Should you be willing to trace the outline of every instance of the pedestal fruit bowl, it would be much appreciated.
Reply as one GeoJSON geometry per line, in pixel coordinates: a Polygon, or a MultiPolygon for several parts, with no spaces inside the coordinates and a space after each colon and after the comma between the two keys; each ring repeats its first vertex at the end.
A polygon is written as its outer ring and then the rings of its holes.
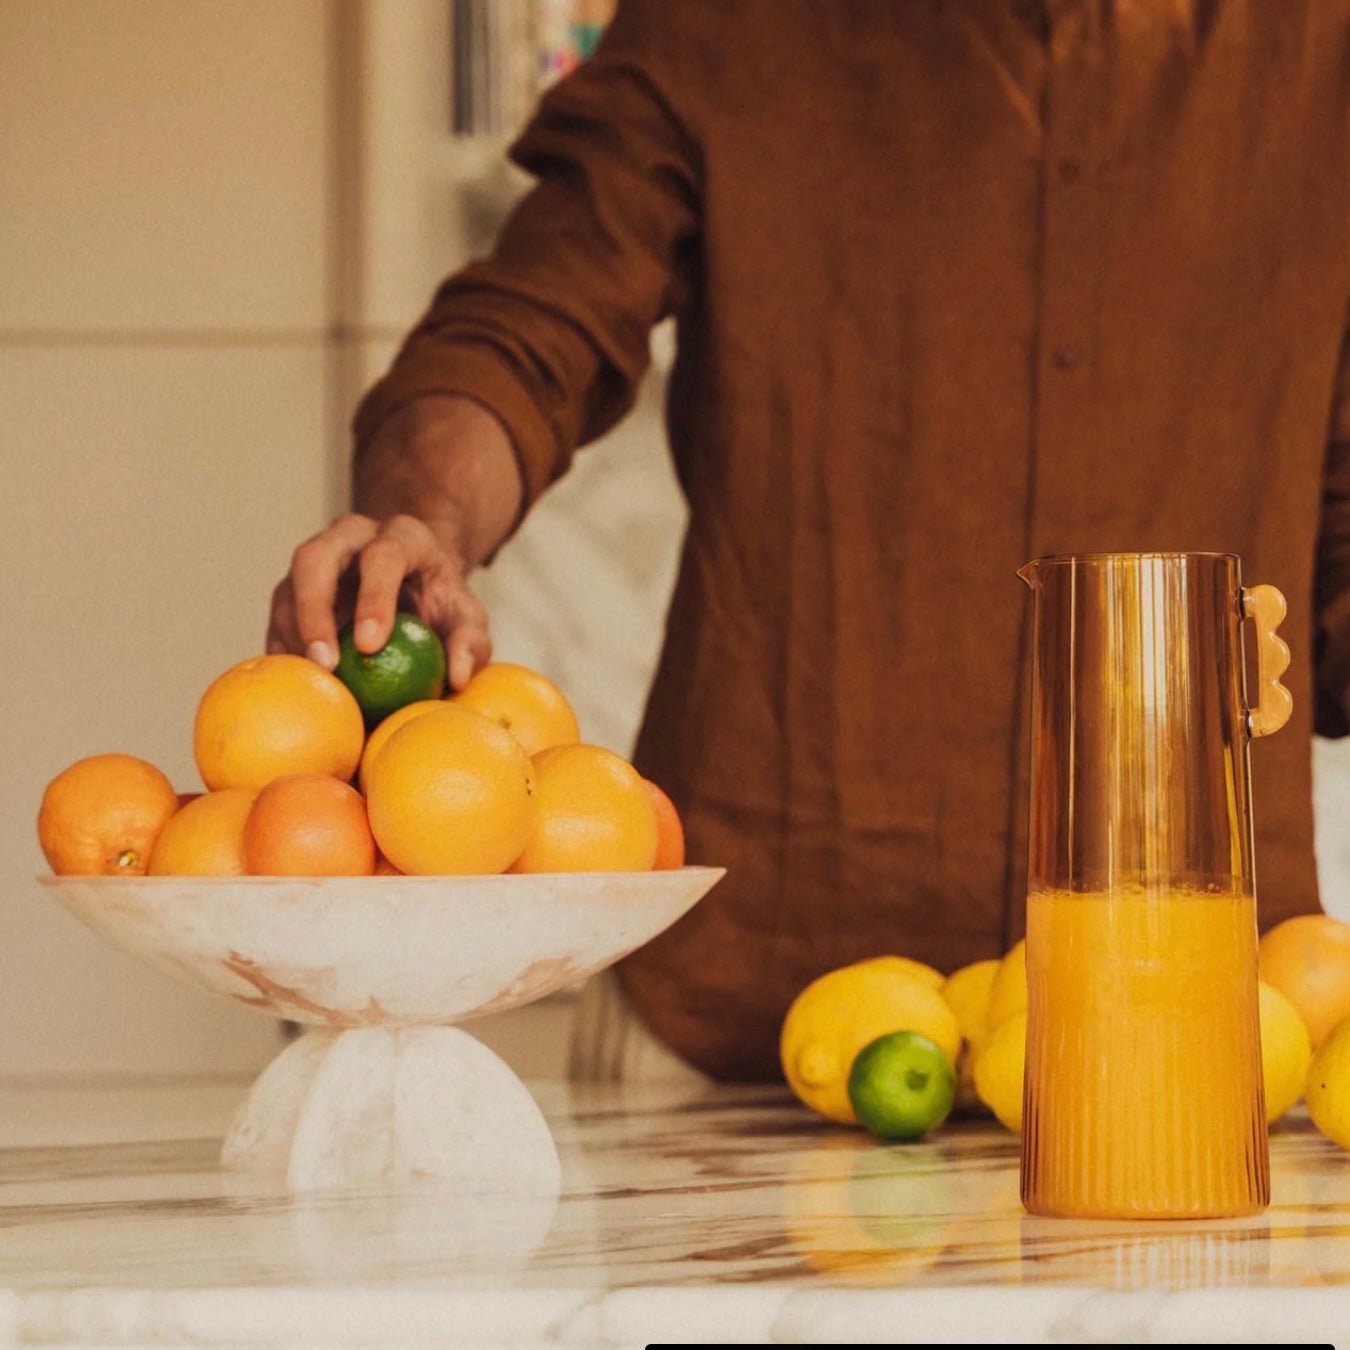
{"type": "Polygon", "coordinates": [[[280,1172],[293,1191],[332,1190],[434,1177],[463,1191],[556,1192],[560,1167],[550,1131],[530,1094],[508,1065],[456,1024],[531,1003],[614,963],[664,930],[689,910],[723,875],[722,869],[689,867],[671,871],[466,877],[232,878],[61,876],[42,879],[80,919],[114,945],[166,973],[309,1028],[263,1071],[240,1108],[222,1148],[224,1167],[280,1172]]]}

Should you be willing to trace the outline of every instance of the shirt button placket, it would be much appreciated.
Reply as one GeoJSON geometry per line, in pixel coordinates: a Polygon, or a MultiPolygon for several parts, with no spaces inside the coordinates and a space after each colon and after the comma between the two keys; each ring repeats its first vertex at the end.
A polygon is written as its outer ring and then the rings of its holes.
{"type": "MultiPolygon", "coordinates": [[[[1094,258],[1090,207],[1097,104],[1094,100],[1096,15],[1084,4],[1070,0],[1053,8],[1044,90],[1035,336],[1026,512],[1025,558],[1093,545],[1076,532],[1073,458],[1091,452],[1083,386],[1092,355],[1088,345],[1094,324],[1094,258]]],[[[1014,726],[1008,827],[1010,865],[1004,927],[1007,944],[1024,933],[1026,835],[1030,769],[1026,726],[1014,726]]],[[[1024,658],[1022,676],[1025,681],[1029,662],[1024,658]]]]}
{"type": "Polygon", "coordinates": [[[1074,483],[1082,480],[1081,457],[1090,452],[1086,383],[1092,360],[1091,343],[1097,320],[1097,229],[1090,169],[1101,140],[1098,65],[1100,21],[1092,4],[1069,4],[1056,9],[1050,38],[1044,123],[1039,284],[1039,320],[1037,328],[1034,466],[1029,501],[1028,541],[1032,555],[1092,546],[1075,535],[1074,483]]]}

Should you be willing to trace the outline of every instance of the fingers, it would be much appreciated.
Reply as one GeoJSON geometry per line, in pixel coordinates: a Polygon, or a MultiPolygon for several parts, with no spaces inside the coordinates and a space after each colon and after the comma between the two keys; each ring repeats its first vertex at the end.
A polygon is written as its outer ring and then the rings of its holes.
{"type": "Polygon", "coordinates": [[[267,652],[301,652],[326,669],[336,668],[338,653],[336,606],[340,596],[352,604],[354,639],[358,650],[372,654],[387,643],[399,605],[420,615],[444,640],[451,690],[460,691],[492,655],[487,615],[484,606],[465,584],[465,561],[453,550],[445,550],[425,523],[408,515],[395,516],[382,523],[353,514],[339,519],[295,549],[290,573],[274,590],[266,642],[267,652]]]}
{"type": "Polygon", "coordinates": [[[359,651],[375,652],[389,639],[404,581],[415,580],[420,615],[445,638],[449,681],[453,690],[462,689],[478,668],[489,660],[491,649],[486,610],[465,584],[462,560],[445,554],[425,523],[408,516],[392,517],[360,554],[360,584],[354,614],[354,640],[359,651]]]}
{"type": "Polygon", "coordinates": [[[295,610],[293,589],[289,575],[274,588],[265,643],[265,649],[268,654],[297,653],[302,649],[295,621],[295,610]]]}
{"type": "Polygon", "coordinates": [[[340,578],[352,561],[376,536],[379,526],[367,516],[349,515],[338,519],[325,529],[300,545],[293,555],[290,578],[294,609],[295,648],[302,651],[323,668],[331,670],[337,665],[338,645],[334,610],[340,578]]]}
{"type": "Polygon", "coordinates": [[[456,606],[456,619],[446,639],[447,671],[452,691],[461,691],[476,672],[490,660],[492,646],[488,628],[487,612],[481,602],[465,587],[461,586],[456,606]]]}
{"type": "Polygon", "coordinates": [[[405,579],[418,574],[425,574],[445,569],[445,561],[429,528],[413,516],[393,516],[380,527],[377,535],[365,545],[360,556],[360,581],[354,612],[354,642],[359,651],[370,653],[380,650],[389,638],[397,610],[399,595],[405,579]]]}

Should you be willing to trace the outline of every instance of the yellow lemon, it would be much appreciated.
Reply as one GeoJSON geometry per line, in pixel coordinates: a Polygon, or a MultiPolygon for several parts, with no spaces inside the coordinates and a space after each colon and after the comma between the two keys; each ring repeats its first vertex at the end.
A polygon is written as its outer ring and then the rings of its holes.
{"type": "Polygon", "coordinates": [[[956,1014],[963,1038],[968,1041],[977,1040],[985,1027],[990,999],[995,978],[1001,964],[998,959],[987,959],[964,966],[956,971],[943,983],[941,991],[945,1000],[956,1014]]]}
{"type": "Polygon", "coordinates": [[[1350,1149],[1350,1019],[1345,1019],[1332,1030],[1312,1058],[1305,1087],[1306,1102],[1309,1114],[1318,1130],[1343,1148],[1350,1149]]]}
{"type": "Polygon", "coordinates": [[[988,1036],[974,1061],[974,1084],[977,1094],[1006,1128],[1020,1134],[1022,1123],[1027,1013],[1024,1009],[1006,1018],[988,1036]]]}
{"type": "Polygon", "coordinates": [[[1306,1024],[1291,1001],[1271,985],[1261,982],[1259,986],[1260,1031],[1266,1120],[1273,1123],[1295,1105],[1302,1096],[1312,1056],[1311,1040],[1306,1024]]]}
{"type": "Polygon", "coordinates": [[[847,1090],[849,1074],[858,1052],[878,1037],[894,1031],[914,1031],[928,1037],[955,1063],[961,1039],[957,1018],[934,985],[912,969],[915,963],[896,957],[878,957],[829,972],[807,986],[788,1009],[780,1037],[780,1058],[788,1083],[804,1103],[828,1118],[843,1123],[857,1123],[847,1090]]]}
{"type": "Polygon", "coordinates": [[[1028,1002],[1025,940],[1017,943],[1004,957],[993,979],[989,997],[986,1024],[981,1036],[991,1034],[1012,1014],[1026,1010],[1028,1002]]]}
{"type": "Polygon", "coordinates": [[[876,958],[886,960],[891,963],[893,969],[906,972],[933,988],[941,989],[945,982],[945,977],[937,968],[922,962],[902,956],[890,956],[883,958],[876,958]]]}
{"type": "Polygon", "coordinates": [[[982,1039],[986,1024],[989,1000],[994,979],[1002,963],[997,959],[989,959],[967,965],[954,972],[943,984],[941,993],[957,1017],[963,1040],[961,1055],[957,1065],[958,1079],[956,1105],[957,1111],[970,1111],[978,1108],[980,1104],[973,1087],[972,1072],[975,1047],[982,1039]]]}

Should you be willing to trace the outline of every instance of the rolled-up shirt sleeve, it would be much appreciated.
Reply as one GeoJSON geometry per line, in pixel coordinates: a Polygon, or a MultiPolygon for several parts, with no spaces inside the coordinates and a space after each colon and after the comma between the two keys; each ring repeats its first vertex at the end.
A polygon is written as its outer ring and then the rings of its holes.
{"type": "Polygon", "coordinates": [[[511,436],[522,474],[526,507],[566,469],[575,448],[602,434],[629,409],[648,362],[651,327],[683,305],[697,260],[702,178],[696,140],[676,110],[677,35],[670,32],[674,7],[661,0],[624,0],[595,56],[546,95],[510,156],[538,180],[504,225],[492,255],[449,277],[385,374],[359,406],[353,426],[358,455],[387,415],[421,395],[460,394],[474,399],[498,416],[511,436]]]}
{"type": "Polygon", "coordinates": [[[1316,581],[1316,703],[1315,732],[1333,738],[1350,735],[1350,327],[1342,343],[1333,404],[1329,422],[1323,484],[1316,581]]]}

